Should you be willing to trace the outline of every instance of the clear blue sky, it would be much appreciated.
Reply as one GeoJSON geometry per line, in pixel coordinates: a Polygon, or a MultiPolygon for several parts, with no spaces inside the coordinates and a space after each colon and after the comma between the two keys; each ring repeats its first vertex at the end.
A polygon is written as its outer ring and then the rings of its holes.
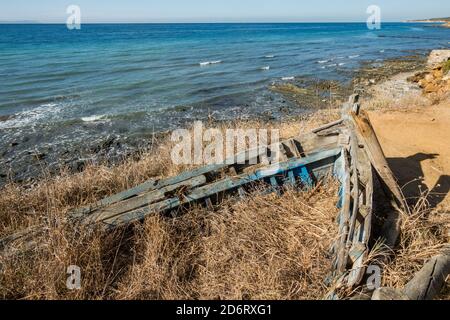
{"type": "Polygon", "coordinates": [[[295,21],[367,21],[366,8],[372,4],[379,5],[382,10],[382,21],[397,21],[409,19],[450,16],[450,0],[324,0],[178,0],[43,0],[0,0],[0,21],[27,21],[50,22],[65,22],[67,17],[66,10],[68,5],[75,4],[80,6],[82,14],[82,23],[93,22],[229,22],[237,21],[250,22],[278,21],[282,22],[295,21]]]}

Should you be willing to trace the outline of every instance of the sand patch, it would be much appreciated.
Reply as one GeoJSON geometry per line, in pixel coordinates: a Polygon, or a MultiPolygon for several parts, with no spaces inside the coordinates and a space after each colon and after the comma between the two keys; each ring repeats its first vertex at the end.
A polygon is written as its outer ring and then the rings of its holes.
{"type": "Polygon", "coordinates": [[[444,203],[449,204],[450,200],[449,192],[450,188],[450,101],[446,101],[436,106],[421,108],[412,108],[408,110],[391,111],[387,113],[382,111],[371,111],[369,115],[389,163],[405,193],[408,198],[416,198],[420,192],[428,190],[432,193],[435,204],[444,203]]]}

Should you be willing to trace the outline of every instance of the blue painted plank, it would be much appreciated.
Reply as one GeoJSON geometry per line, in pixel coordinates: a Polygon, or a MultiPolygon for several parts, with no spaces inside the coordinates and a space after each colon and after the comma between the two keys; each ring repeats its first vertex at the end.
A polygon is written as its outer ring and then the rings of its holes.
{"type": "Polygon", "coordinates": [[[286,163],[276,164],[255,171],[254,173],[246,174],[236,177],[224,179],[205,186],[200,187],[185,195],[185,199],[182,201],[178,198],[168,199],[152,205],[109,218],[103,221],[108,225],[116,226],[134,221],[139,220],[151,213],[173,209],[181,205],[200,200],[213,195],[230,190],[234,190],[247,184],[269,178],[275,175],[283,173],[289,170],[294,170],[303,166],[308,165],[313,167],[315,162],[319,162],[326,158],[334,157],[341,152],[341,148],[337,148],[318,153],[305,158],[297,159],[292,159],[286,163]]]}

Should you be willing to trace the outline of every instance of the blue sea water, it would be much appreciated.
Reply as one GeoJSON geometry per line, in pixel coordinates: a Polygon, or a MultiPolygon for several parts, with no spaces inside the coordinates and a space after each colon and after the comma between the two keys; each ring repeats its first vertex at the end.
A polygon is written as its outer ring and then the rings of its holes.
{"type": "Polygon", "coordinates": [[[412,23],[385,23],[380,30],[368,30],[364,23],[308,23],[301,24],[83,24],[81,30],[68,30],[65,25],[0,25],[0,133],[3,137],[1,148],[6,143],[25,137],[29,145],[58,144],[113,134],[125,136],[174,128],[189,120],[205,118],[209,113],[220,119],[249,116],[279,108],[285,101],[267,90],[268,84],[293,77],[314,77],[324,79],[348,80],[348,71],[357,69],[362,61],[391,58],[449,46],[450,33],[447,29],[412,23]]]}

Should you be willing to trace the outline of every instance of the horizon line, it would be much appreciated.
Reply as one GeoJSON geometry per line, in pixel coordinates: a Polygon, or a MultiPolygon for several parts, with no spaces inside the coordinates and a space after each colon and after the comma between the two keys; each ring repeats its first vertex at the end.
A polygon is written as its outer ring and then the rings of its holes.
{"type": "MultiPolygon", "coordinates": [[[[131,21],[98,21],[92,22],[92,21],[81,23],[86,25],[91,24],[265,24],[270,23],[283,24],[318,23],[367,23],[367,21],[352,20],[344,21],[279,21],[273,20],[275,21],[210,21],[212,22],[204,21],[178,21],[180,22],[172,21],[159,21],[161,22],[153,21],[143,22],[131,21]]],[[[66,22],[52,22],[30,21],[1,21],[0,19],[0,24],[18,24],[29,25],[33,24],[37,25],[41,24],[62,25],[66,25],[66,22]]],[[[433,21],[408,20],[402,19],[404,20],[388,20],[381,23],[413,23],[417,22],[430,23],[438,23],[433,21]]]]}

